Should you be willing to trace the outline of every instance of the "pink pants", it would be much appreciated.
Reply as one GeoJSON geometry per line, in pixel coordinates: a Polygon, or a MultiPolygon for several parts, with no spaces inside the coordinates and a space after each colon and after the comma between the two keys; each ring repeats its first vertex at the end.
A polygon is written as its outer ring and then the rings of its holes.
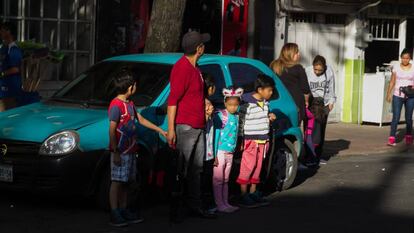
{"type": "Polygon", "coordinates": [[[213,187],[215,200],[218,211],[222,211],[231,206],[228,202],[228,185],[229,177],[232,165],[233,158],[233,154],[219,150],[217,154],[218,166],[214,167],[213,172],[213,187]]]}
{"type": "Polygon", "coordinates": [[[269,143],[263,144],[259,144],[254,140],[244,140],[244,150],[242,155],[242,159],[240,169],[240,173],[236,183],[243,184],[256,184],[260,183],[260,175],[262,166],[263,158],[267,152],[269,143]]]}
{"type": "Polygon", "coordinates": [[[222,151],[219,150],[217,154],[218,164],[218,166],[213,168],[213,185],[222,185],[229,182],[229,177],[232,165],[233,158],[233,154],[222,151]]]}

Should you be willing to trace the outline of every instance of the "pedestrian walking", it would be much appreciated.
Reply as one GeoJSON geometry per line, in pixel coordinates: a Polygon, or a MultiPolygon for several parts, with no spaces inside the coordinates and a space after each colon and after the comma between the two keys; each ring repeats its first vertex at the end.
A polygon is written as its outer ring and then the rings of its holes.
{"type": "Polygon", "coordinates": [[[393,115],[391,125],[390,135],[388,139],[388,146],[396,146],[396,134],[397,128],[400,118],[402,107],[404,104],[405,110],[406,131],[404,138],[406,144],[410,146],[413,142],[412,130],[413,126],[412,118],[414,107],[414,67],[410,62],[412,58],[411,52],[407,49],[404,49],[401,53],[401,61],[397,64],[392,67],[392,74],[389,86],[388,85],[387,96],[386,98],[388,102],[392,102],[392,109],[393,115]]]}
{"type": "Polygon", "coordinates": [[[1,24],[0,35],[3,42],[2,46],[0,50],[1,69],[0,76],[0,112],[16,107],[18,105],[17,100],[18,96],[22,94],[22,82],[21,73],[22,53],[20,49],[17,45],[15,39],[16,33],[16,29],[14,25],[8,22],[1,24]]]}
{"type": "Polygon", "coordinates": [[[313,131],[312,136],[313,142],[315,146],[315,152],[318,158],[320,159],[322,155],[324,142],[325,142],[325,135],[328,119],[329,114],[332,110],[336,101],[335,84],[335,76],[332,68],[326,64],[326,60],[323,56],[317,55],[313,61],[312,66],[306,68],[306,72],[312,96],[310,98],[310,109],[312,113],[315,118],[313,131]]]}
{"type": "Polygon", "coordinates": [[[293,98],[295,102],[298,109],[298,124],[301,125],[305,119],[306,115],[305,110],[309,105],[309,100],[310,90],[308,81],[305,70],[299,63],[300,57],[299,49],[297,44],[293,43],[286,43],[282,48],[278,59],[273,61],[270,66],[273,70],[280,78],[283,83],[289,91],[293,98]]]}
{"type": "Polygon", "coordinates": [[[237,89],[223,89],[223,92],[225,109],[217,112],[214,117],[214,127],[215,133],[214,142],[214,150],[215,160],[214,164],[213,185],[215,201],[219,212],[226,213],[232,213],[238,210],[239,208],[230,204],[228,200],[229,192],[228,182],[233,161],[233,154],[236,149],[238,134],[239,118],[237,113],[243,92],[243,89],[239,88],[237,89]]]}
{"type": "Polygon", "coordinates": [[[216,215],[208,212],[202,208],[201,191],[200,185],[205,151],[205,105],[204,82],[200,71],[197,67],[197,62],[204,53],[205,44],[210,38],[210,34],[201,34],[195,31],[184,34],[182,41],[182,47],[184,51],[184,56],[179,59],[173,67],[170,77],[170,94],[168,100],[168,108],[167,112],[168,118],[168,133],[167,140],[170,147],[178,149],[179,174],[186,182],[186,203],[192,213],[200,217],[207,218],[215,218],[216,215]]]}
{"type": "Polygon", "coordinates": [[[254,84],[254,92],[243,94],[242,99],[243,103],[240,108],[240,121],[241,135],[243,139],[243,148],[242,159],[240,167],[240,172],[237,181],[241,189],[241,194],[240,205],[244,207],[251,208],[268,205],[269,203],[262,197],[261,193],[257,190],[257,186],[260,182],[260,176],[263,160],[268,150],[269,144],[269,140],[270,122],[276,119],[275,114],[269,112],[269,105],[268,101],[271,97],[274,91],[275,83],[273,79],[267,75],[259,74],[257,79],[254,84]]]}
{"type": "Polygon", "coordinates": [[[130,187],[136,180],[136,155],[138,151],[137,138],[137,129],[136,120],[142,125],[159,133],[166,137],[166,132],[150,122],[143,117],[136,111],[134,103],[130,98],[136,91],[136,83],[131,72],[124,70],[116,75],[114,79],[117,97],[112,100],[109,107],[108,112],[110,123],[109,133],[110,141],[109,147],[111,152],[111,183],[109,197],[111,210],[110,217],[110,225],[118,227],[126,226],[130,223],[138,223],[143,221],[139,214],[130,210],[127,205],[128,198],[128,192],[130,187]]]}

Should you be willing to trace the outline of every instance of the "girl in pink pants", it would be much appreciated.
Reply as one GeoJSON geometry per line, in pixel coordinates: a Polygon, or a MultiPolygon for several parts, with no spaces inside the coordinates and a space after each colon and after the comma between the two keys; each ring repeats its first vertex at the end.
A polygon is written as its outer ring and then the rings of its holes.
{"type": "Polygon", "coordinates": [[[239,208],[229,204],[228,199],[228,187],[229,175],[231,170],[233,158],[233,154],[235,150],[237,142],[238,126],[239,119],[237,113],[240,101],[240,98],[243,92],[243,89],[232,90],[223,89],[223,93],[224,97],[225,109],[216,113],[213,119],[214,120],[215,134],[215,166],[213,172],[213,185],[215,201],[219,212],[230,213],[237,211],[239,208]]]}

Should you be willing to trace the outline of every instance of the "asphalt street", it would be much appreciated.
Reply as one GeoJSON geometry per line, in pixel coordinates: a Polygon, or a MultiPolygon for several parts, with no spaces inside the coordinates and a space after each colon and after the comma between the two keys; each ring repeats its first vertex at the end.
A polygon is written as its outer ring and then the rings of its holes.
{"type": "Polygon", "coordinates": [[[62,232],[66,233],[131,232],[174,232],[179,233],[244,232],[273,233],[277,232],[324,233],[336,233],[340,232],[359,233],[414,233],[414,154],[406,152],[398,154],[367,155],[355,156],[340,156],[332,158],[326,165],[322,165],[318,170],[312,170],[302,169],[294,187],[289,190],[271,195],[271,206],[257,209],[244,209],[234,214],[221,216],[216,220],[208,220],[193,218],[189,218],[180,224],[170,224],[168,220],[168,208],[165,204],[147,207],[144,211],[145,222],[140,224],[120,229],[108,226],[108,214],[92,205],[90,200],[65,199],[51,198],[26,194],[14,194],[2,193],[0,200],[0,233],[51,233],[62,232]]]}

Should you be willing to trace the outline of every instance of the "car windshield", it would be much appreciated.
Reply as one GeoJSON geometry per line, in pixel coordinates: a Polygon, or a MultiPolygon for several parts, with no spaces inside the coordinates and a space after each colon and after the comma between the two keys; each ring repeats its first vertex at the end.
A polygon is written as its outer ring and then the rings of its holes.
{"type": "Polygon", "coordinates": [[[116,96],[114,85],[114,75],[121,70],[127,69],[132,71],[137,82],[137,91],[131,98],[137,106],[148,106],[156,99],[168,83],[172,66],[163,64],[149,63],[127,62],[109,61],[99,63],[92,67],[87,71],[71,82],[55,94],[52,98],[53,100],[72,103],[76,103],[96,105],[108,105],[112,99],[116,96]]]}

